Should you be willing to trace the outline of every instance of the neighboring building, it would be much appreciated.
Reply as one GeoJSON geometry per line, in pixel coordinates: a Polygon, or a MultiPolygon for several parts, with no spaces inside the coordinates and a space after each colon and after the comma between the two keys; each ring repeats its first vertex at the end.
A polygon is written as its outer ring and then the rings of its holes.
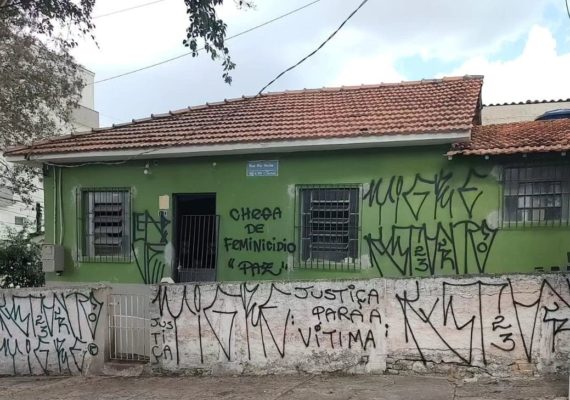
{"type": "Polygon", "coordinates": [[[82,68],[83,78],[85,85],[82,91],[79,106],[73,113],[72,122],[76,132],[82,132],[91,130],[91,129],[99,127],[99,113],[95,111],[94,96],[94,79],[95,75],[92,71],[82,68]]]}
{"type": "Polygon", "coordinates": [[[76,168],[46,167],[46,242],[60,244],[65,248],[65,269],[60,275],[48,274],[48,279],[70,281],[155,282],[168,277],[178,281],[279,279],[284,280],[450,275],[567,270],[569,250],[570,168],[565,152],[570,149],[570,120],[531,122],[504,125],[480,126],[482,77],[470,76],[392,84],[281,92],[194,107],[83,134],[58,138],[5,152],[13,162],[67,164],[76,168]]]}
{"type": "Polygon", "coordinates": [[[484,105],[481,113],[483,125],[508,123],[515,122],[532,121],[546,112],[559,109],[570,109],[570,98],[565,100],[559,100],[525,101],[527,102],[492,104],[484,105]]]}
{"type": "MultiPolygon", "coordinates": [[[[0,186],[0,238],[6,233],[6,228],[21,229],[26,221],[37,224],[43,220],[43,191],[41,182],[35,182],[38,190],[32,194],[33,205],[29,206],[23,203],[18,195],[14,194],[9,187],[0,186]]],[[[84,81],[86,85],[82,92],[79,107],[73,113],[73,119],[72,124],[76,133],[99,127],[99,116],[98,112],[94,110],[94,90],[93,86],[94,78],[94,73],[86,69],[82,68],[82,73],[84,81]]]]}

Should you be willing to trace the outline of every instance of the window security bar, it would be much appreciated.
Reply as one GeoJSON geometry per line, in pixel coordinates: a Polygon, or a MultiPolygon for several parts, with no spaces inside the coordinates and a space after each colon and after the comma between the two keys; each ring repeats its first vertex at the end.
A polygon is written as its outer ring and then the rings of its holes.
{"type": "Polygon", "coordinates": [[[130,204],[130,193],[128,189],[104,188],[106,189],[83,189],[78,191],[77,197],[77,241],[78,259],[83,261],[102,262],[131,261],[130,204]]]}
{"type": "Polygon", "coordinates": [[[503,186],[502,216],[501,221],[503,227],[552,226],[565,226],[569,224],[570,186],[570,170],[568,165],[539,165],[537,166],[505,166],[502,174],[503,186]]]}
{"type": "Polygon", "coordinates": [[[302,185],[297,187],[297,192],[299,212],[298,223],[296,227],[299,243],[298,250],[299,254],[298,263],[300,268],[340,270],[353,270],[361,267],[360,260],[360,249],[361,243],[359,239],[361,227],[360,220],[360,187],[356,185],[314,185],[306,186],[302,185]]]}

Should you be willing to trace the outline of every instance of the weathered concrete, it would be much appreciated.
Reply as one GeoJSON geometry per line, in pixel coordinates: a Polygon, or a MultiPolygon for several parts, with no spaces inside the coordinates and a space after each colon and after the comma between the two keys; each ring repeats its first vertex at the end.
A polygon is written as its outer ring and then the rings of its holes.
{"type": "Polygon", "coordinates": [[[0,398],[5,399],[33,400],[37,399],[80,400],[109,399],[118,400],[135,399],[139,400],[152,399],[206,399],[263,400],[291,399],[296,400],[346,400],[350,399],[399,400],[420,399],[424,400],[529,399],[538,400],[553,399],[566,400],[568,393],[565,379],[552,379],[487,380],[472,382],[412,376],[386,376],[370,375],[348,376],[306,376],[297,375],[291,376],[241,377],[202,377],[92,378],[77,377],[65,378],[0,378],[0,398]]]}
{"type": "Polygon", "coordinates": [[[483,125],[527,121],[531,121],[548,111],[559,109],[566,109],[570,108],[570,99],[565,100],[542,102],[533,102],[517,104],[500,104],[483,106],[481,114],[483,125]]]}
{"type": "Polygon", "coordinates": [[[151,312],[152,369],[157,372],[203,374],[255,374],[308,372],[388,373],[394,375],[406,373],[425,374],[505,376],[528,376],[567,372],[570,354],[570,280],[565,274],[547,275],[517,275],[500,277],[407,279],[377,279],[360,281],[257,283],[206,285],[173,285],[156,287],[151,312]]]}
{"type": "Polygon", "coordinates": [[[104,287],[88,288],[82,287],[58,289],[13,289],[0,291],[0,375],[80,374],[97,373],[103,369],[107,335],[106,325],[107,315],[106,299],[110,289],[104,287]]]}

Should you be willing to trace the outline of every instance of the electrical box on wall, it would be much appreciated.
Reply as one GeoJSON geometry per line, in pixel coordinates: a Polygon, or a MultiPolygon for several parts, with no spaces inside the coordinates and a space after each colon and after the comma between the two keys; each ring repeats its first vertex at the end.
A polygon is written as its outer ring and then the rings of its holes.
{"type": "Polygon", "coordinates": [[[64,250],[63,246],[59,245],[51,244],[44,244],[42,247],[42,268],[43,272],[62,272],[64,269],[64,250]]]}

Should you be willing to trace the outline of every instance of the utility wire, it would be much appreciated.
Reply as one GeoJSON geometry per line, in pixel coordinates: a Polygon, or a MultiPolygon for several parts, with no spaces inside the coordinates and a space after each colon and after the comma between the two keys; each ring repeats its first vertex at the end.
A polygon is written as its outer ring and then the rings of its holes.
{"type": "Polygon", "coordinates": [[[266,89],[270,86],[276,81],[288,72],[294,69],[315,54],[325,46],[344,26],[369,0],[363,0],[357,8],[349,14],[347,18],[340,24],[338,28],[334,31],[314,50],[295,64],[286,69],[280,73],[271,81],[262,88],[258,93],[259,95],[266,89]]]}
{"type": "MultiPolygon", "coordinates": [[[[88,86],[97,84],[116,79],[121,77],[126,76],[149,69],[168,63],[193,54],[189,52],[166,59],[143,67],[113,76],[96,81],[87,85],[88,86]]],[[[226,38],[225,41],[228,41],[253,31],[270,24],[304,9],[321,1],[322,0],[315,0],[279,16],[258,25],[252,27],[226,38]]],[[[202,51],[205,47],[201,47],[196,51],[202,51]]]]}
{"type": "Polygon", "coordinates": [[[569,18],[570,18],[570,11],[569,0],[565,0],[565,4],[567,13],[569,18]]]}
{"type": "MultiPolygon", "coordinates": [[[[363,0],[357,8],[349,14],[336,30],[332,33],[313,51],[296,63],[279,74],[267,84],[254,96],[245,98],[243,102],[239,104],[242,106],[253,99],[261,97],[263,91],[286,73],[292,70],[315,54],[327,44],[344,26],[369,0],[363,0]]],[[[124,164],[146,154],[173,147],[174,147],[184,142],[183,141],[179,141],[161,147],[148,149],[122,160],[116,161],[97,161],[71,165],[47,162],[45,164],[56,167],[71,168],[75,168],[90,165],[119,165],[124,164]]],[[[225,120],[241,109],[237,106],[233,111],[224,117],[225,120]]],[[[321,0],[317,0],[304,6],[305,7],[321,0]]]]}
{"type": "Polygon", "coordinates": [[[117,10],[107,13],[99,15],[92,17],[92,19],[97,19],[102,18],[113,15],[126,12],[132,10],[145,7],[148,6],[166,1],[167,0],[154,0],[156,1],[149,2],[134,6],[122,9],[117,10]]]}

